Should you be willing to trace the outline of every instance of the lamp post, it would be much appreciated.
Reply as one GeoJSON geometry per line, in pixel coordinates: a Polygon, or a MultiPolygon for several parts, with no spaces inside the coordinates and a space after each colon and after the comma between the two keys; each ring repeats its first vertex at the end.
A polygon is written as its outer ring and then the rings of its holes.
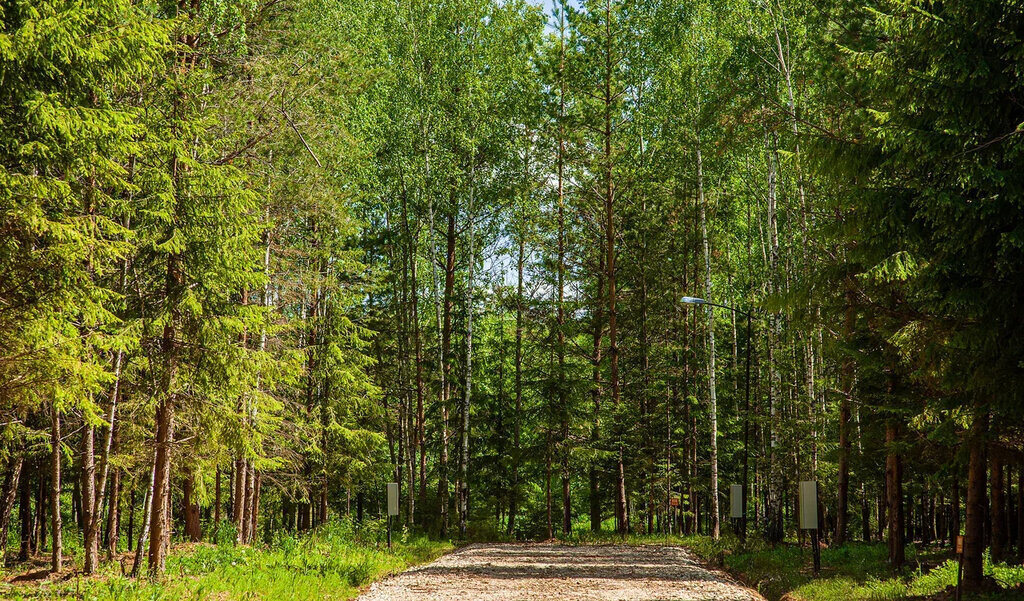
{"type": "Polygon", "coordinates": [[[740,536],[741,540],[745,543],[747,527],[748,490],[748,461],[750,394],[750,376],[752,343],[751,334],[751,327],[752,317],[751,313],[731,306],[712,302],[702,298],[685,296],[680,299],[682,303],[724,308],[746,317],[747,321],[746,333],[747,341],[745,368],[746,375],[745,380],[744,427],[742,477],[742,512],[740,536]]]}

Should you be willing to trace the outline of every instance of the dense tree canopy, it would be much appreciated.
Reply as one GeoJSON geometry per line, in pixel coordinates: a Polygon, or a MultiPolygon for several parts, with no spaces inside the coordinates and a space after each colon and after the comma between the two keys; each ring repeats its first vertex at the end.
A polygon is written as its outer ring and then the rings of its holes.
{"type": "Polygon", "coordinates": [[[171,541],[231,536],[246,545],[346,515],[361,520],[382,514],[384,483],[400,482],[402,524],[439,536],[535,538],[591,530],[722,534],[734,528],[773,543],[799,536],[797,482],[819,481],[821,532],[829,544],[886,539],[893,568],[902,566],[907,541],[946,543],[965,535],[965,581],[980,587],[985,549],[999,562],[1024,546],[1024,307],[1024,110],[1021,106],[1024,10],[1009,0],[814,2],[803,0],[583,0],[540,7],[521,0],[383,1],[374,0],[3,0],[0,4],[0,315],[0,552],[18,543],[21,559],[48,549],[59,571],[67,535],[92,573],[105,550],[136,550],[136,569],[160,573],[171,541]],[[729,485],[743,483],[746,520],[729,522],[729,485]]]}

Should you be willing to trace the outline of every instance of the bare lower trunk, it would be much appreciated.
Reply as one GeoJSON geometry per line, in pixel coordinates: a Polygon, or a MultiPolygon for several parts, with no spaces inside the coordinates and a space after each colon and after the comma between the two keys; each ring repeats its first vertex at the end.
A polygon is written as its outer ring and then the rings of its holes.
{"type": "Polygon", "coordinates": [[[550,430],[546,433],[545,456],[545,493],[546,515],[546,523],[547,531],[546,539],[553,539],[553,516],[552,505],[551,482],[552,475],[551,442],[550,430]]]}
{"type": "Polygon", "coordinates": [[[977,590],[983,583],[983,560],[986,504],[986,478],[985,439],[988,429],[988,414],[986,409],[976,405],[974,419],[970,429],[968,442],[969,448],[968,481],[966,509],[966,520],[964,532],[963,582],[966,590],[977,590]]]}
{"type": "Polygon", "coordinates": [[[82,518],[84,533],[84,562],[83,573],[92,574],[96,570],[98,562],[98,534],[97,501],[95,488],[96,476],[94,444],[95,430],[94,426],[88,424],[84,427],[83,436],[81,485],[82,497],[82,518]]]}
{"type": "MultiPolygon", "coordinates": [[[[33,526],[31,506],[31,496],[32,486],[29,474],[26,474],[22,479],[19,496],[20,543],[18,561],[23,562],[27,561],[30,557],[33,551],[33,526]]],[[[42,470],[38,468],[35,470],[41,474],[42,470]]]]}
{"type": "Polygon", "coordinates": [[[214,521],[214,531],[216,532],[220,525],[221,517],[222,495],[222,473],[219,464],[216,468],[215,487],[214,521]]]}
{"type": "Polygon", "coordinates": [[[245,491],[247,470],[245,459],[240,459],[235,461],[233,481],[233,502],[232,515],[236,531],[236,544],[245,544],[244,530],[247,496],[245,491]]]}
{"type": "Polygon", "coordinates": [[[991,509],[990,513],[991,521],[990,543],[992,561],[996,563],[1004,561],[1006,553],[1007,533],[1007,518],[1005,508],[1003,462],[997,453],[991,453],[990,470],[991,509]]]}
{"type": "Polygon", "coordinates": [[[107,530],[106,541],[107,557],[108,561],[112,560],[114,556],[117,552],[119,541],[121,490],[121,476],[120,471],[115,469],[113,472],[108,505],[107,530]]]}
{"type": "Polygon", "coordinates": [[[1017,535],[1018,553],[1024,559],[1024,465],[1019,465],[1017,473],[1017,528],[1017,535]]]}
{"type": "Polygon", "coordinates": [[[870,507],[867,490],[865,485],[863,482],[860,487],[861,501],[862,538],[864,542],[871,542],[870,512],[870,507]]]}
{"type": "Polygon", "coordinates": [[[18,453],[11,458],[5,477],[3,489],[0,495],[0,566],[4,565],[6,556],[9,526],[14,504],[17,496],[22,468],[24,463],[24,453],[18,453]]]}
{"type": "MultiPolygon", "coordinates": [[[[254,543],[258,534],[258,525],[262,479],[262,474],[254,469],[253,493],[249,505],[250,510],[249,515],[250,526],[249,527],[250,538],[249,542],[254,543]]],[[[322,518],[325,522],[327,519],[326,490],[325,492],[322,518]]]]}
{"type": "Polygon", "coordinates": [[[185,533],[189,538],[190,542],[199,542],[202,537],[200,523],[199,506],[197,501],[194,497],[195,489],[194,477],[192,473],[188,473],[184,479],[183,492],[183,505],[185,521],[185,533]]]}
{"type": "Polygon", "coordinates": [[[152,500],[152,514],[150,522],[148,568],[151,574],[161,574],[165,571],[166,551],[165,541],[169,536],[169,517],[168,509],[170,492],[171,446],[173,426],[173,399],[167,398],[161,404],[157,411],[157,425],[155,471],[152,500]]]}
{"type": "Polygon", "coordinates": [[[61,420],[60,415],[55,406],[51,406],[51,479],[50,500],[51,504],[50,511],[52,540],[51,557],[51,571],[60,572],[63,566],[62,559],[62,522],[60,501],[61,497],[61,420]]]}
{"type": "Polygon", "coordinates": [[[894,570],[899,570],[905,564],[904,540],[902,472],[902,457],[895,448],[899,441],[899,424],[889,423],[886,427],[887,458],[886,463],[886,484],[888,523],[888,551],[890,567],[894,570]]]}
{"type": "MultiPolygon", "coordinates": [[[[849,475],[849,457],[851,445],[849,437],[850,403],[854,385],[855,365],[852,357],[846,357],[843,362],[841,370],[841,380],[842,392],[840,396],[839,419],[839,446],[837,488],[837,510],[836,545],[845,544],[847,537],[849,475]]],[[[852,283],[848,281],[845,297],[844,335],[849,339],[852,335],[855,323],[856,313],[852,283]]],[[[865,540],[869,539],[869,527],[864,525],[865,540]]]]}
{"type": "Polygon", "coordinates": [[[151,469],[149,481],[143,501],[144,513],[142,526],[140,529],[133,567],[131,573],[132,578],[138,576],[141,567],[143,554],[150,531],[153,512],[152,508],[156,478],[156,470],[155,453],[154,460],[151,469]]]}
{"type": "MultiPolygon", "coordinates": [[[[254,472],[251,463],[246,461],[244,465],[243,479],[244,483],[243,493],[244,501],[244,505],[241,514],[241,521],[242,527],[241,534],[243,544],[250,544],[252,537],[250,516],[253,504],[254,472]]],[[[309,506],[310,518],[310,522],[312,518],[312,497],[309,506]]],[[[306,528],[310,528],[310,524],[307,524],[306,528]]]]}
{"type": "MultiPolygon", "coordinates": [[[[161,343],[164,373],[161,378],[161,398],[155,414],[156,427],[155,440],[154,480],[149,540],[148,570],[153,576],[164,573],[167,550],[170,536],[170,482],[174,416],[176,400],[176,378],[178,354],[177,328],[180,316],[175,309],[164,326],[161,343]]],[[[182,287],[184,277],[181,269],[181,256],[171,254],[168,258],[165,286],[165,296],[172,299],[182,287]]]]}

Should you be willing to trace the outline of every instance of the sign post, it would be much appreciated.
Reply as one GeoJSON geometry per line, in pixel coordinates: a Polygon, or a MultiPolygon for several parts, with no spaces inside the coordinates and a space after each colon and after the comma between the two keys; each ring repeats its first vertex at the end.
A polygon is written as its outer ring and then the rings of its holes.
{"type": "Polygon", "coordinates": [[[392,539],[391,526],[392,516],[397,516],[399,513],[399,483],[392,482],[387,484],[387,542],[389,551],[392,547],[392,539]]]}
{"type": "Polygon", "coordinates": [[[811,539],[813,550],[814,572],[816,576],[820,571],[820,557],[817,500],[817,490],[816,481],[801,481],[799,485],[800,521],[800,529],[811,530],[811,539]]]}
{"type": "MultiPolygon", "coordinates": [[[[732,484],[730,487],[730,518],[734,520],[734,528],[740,523],[744,516],[743,497],[743,487],[739,484],[732,484]]],[[[741,540],[744,538],[742,530],[739,533],[741,540]]]]}
{"type": "Polygon", "coordinates": [[[961,597],[962,562],[964,547],[964,535],[957,535],[955,542],[955,550],[957,557],[958,568],[957,569],[957,579],[955,597],[955,601],[960,601],[961,597]]]}

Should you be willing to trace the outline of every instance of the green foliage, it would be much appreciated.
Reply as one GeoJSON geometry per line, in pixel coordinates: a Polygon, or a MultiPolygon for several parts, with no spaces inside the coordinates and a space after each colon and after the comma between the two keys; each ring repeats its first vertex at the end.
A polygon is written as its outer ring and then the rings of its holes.
{"type": "Polygon", "coordinates": [[[371,524],[364,528],[356,528],[348,521],[331,522],[305,537],[282,536],[267,547],[242,548],[231,545],[199,545],[184,547],[172,554],[168,561],[168,575],[159,582],[129,579],[118,573],[114,564],[98,579],[75,579],[38,586],[2,584],[0,591],[7,600],[63,598],[68,595],[77,595],[100,601],[118,601],[164,599],[205,599],[209,598],[242,599],[260,597],[296,600],[331,599],[352,599],[360,588],[385,576],[433,559],[451,548],[450,544],[431,541],[421,536],[396,541],[391,552],[375,532],[380,530],[371,524]]]}
{"type": "MultiPolygon", "coordinates": [[[[648,536],[627,539],[630,544],[683,544],[707,562],[723,562],[725,569],[753,587],[770,600],[789,599],[808,601],[877,601],[916,598],[940,593],[955,585],[957,565],[948,552],[907,546],[908,560],[911,566],[895,577],[887,565],[887,550],[884,544],[853,543],[837,548],[826,548],[821,551],[822,570],[818,577],[812,574],[812,554],[810,549],[790,544],[772,547],[759,539],[750,539],[745,546],[732,536],[716,541],[707,536],[667,537],[648,536]]],[[[981,595],[966,596],[965,599],[989,599],[1012,598],[1013,590],[1024,582],[1024,575],[1019,566],[992,563],[986,556],[985,572],[995,578],[1004,591],[981,595]]]]}
{"type": "MultiPolygon", "coordinates": [[[[209,546],[171,561],[180,579],[163,594],[205,595],[231,576],[287,593],[255,572],[303,569],[302,594],[318,591],[313,574],[345,591],[400,564],[361,547],[382,537],[380,522],[358,532],[329,528],[301,541],[290,536],[334,514],[380,514],[385,482],[402,484],[401,539],[444,530],[455,520],[455,480],[466,494],[469,538],[503,539],[563,536],[577,544],[604,541],[614,506],[628,506],[630,535],[710,531],[710,492],[748,478],[750,527],[780,542],[797,533],[791,498],[801,480],[818,480],[825,539],[879,538],[885,460],[900,459],[911,534],[929,542],[964,524],[949,492],[987,498],[995,469],[966,477],[967,454],[995,464],[1019,459],[1022,436],[1024,252],[1020,5],[1004,0],[826,2],[627,0],[559,2],[551,15],[522,0],[457,0],[442,3],[345,0],[8,0],[0,3],[0,460],[5,476],[26,459],[15,506],[40,525],[53,455],[63,470],[65,522],[94,468],[116,476],[137,537],[156,448],[171,450],[166,483],[174,521],[199,514],[209,546]],[[262,509],[251,530],[225,511],[242,476],[262,509]],[[681,303],[680,298],[708,292],[717,308],[681,303]],[[234,542],[275,541],[269,549],[232,548],[234,542]],[[153,445],[160,417],[170,444],[153,445]],[[837,511],[845,501],[849,521],[839,533],[837,511]],[[64,421],[60,440],[50,440],[54,417],[64,421]],[[352,547],[335,561],[317,554],[352,547]]],[[[836,545],[826,552],[829,578],[807,581],[805,551],[792,546],[736,548],[729,536],[677,540],[754,577],[767,592],[878,599],[940,589],[950,570],[922,553],[920,574],[883,575],[878,545],[836,545]]],[[[160,595],[159,588],[113,579],[109,596],[160,595]]],[[[67,551],[82,557],[81,531],[68,524],[67,551]]],[[[21,541],[17,516],[8,539],[21,541]]]]}

